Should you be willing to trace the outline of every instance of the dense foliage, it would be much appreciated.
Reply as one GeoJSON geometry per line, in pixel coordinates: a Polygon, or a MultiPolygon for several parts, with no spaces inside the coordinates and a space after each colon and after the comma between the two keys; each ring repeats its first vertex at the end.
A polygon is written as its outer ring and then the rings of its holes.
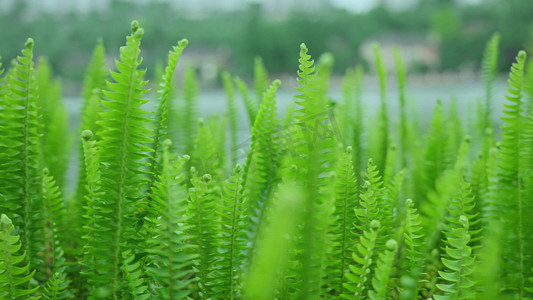
{"type": "MultiPolygon", "coordinates": [[[[438,101],[428,130],[420,127],[405,94],[405,73],[398,55],[399,118],[391,118],[387,107],[385,70],[380,70],[381,104],[375,117],[368,118],[361,100],[363,70],[348,68],[341,101],[333,104],[327,96],[334,58],[327,53],[315,64],[305,44],[300,45],[297,95],[293,107],[280,119],[275,98],[280,80],[269,81],[264,63],[256,59],[254,87],[250,90],[244,81],[225,72],[223,78],[228,98],[227,113],[197,121],[197,86],[194,71],[188,70],[183,90],[178,97],[173,74],[188,41],[183,39],[169,51],[167,68],[158,70],[157,91],[149,101],[140,49],[144,31],[135,20],[113,71],[105,72],[104,44],[98,43],[85,79],[80,134],[78,187],[74,196],[63,197],[69,136],[58,84],[45,60],[34,67],[33,40],[28,40],[21,54],[0,80],[0,295],[2,299],[235,299],[527,299],[533,296],[533,104],[533,75],[524,50],[519,52],[511,68],[499,137],[494,132],[491,101],[503,95],[494,95],[491,88],[497,64],[498,36],[489,40],[482,65],[487,94],[479,102],[477,115],[469,116],[471,127],[463,125],[454,108],[448,110],[438,101]],[[237,90],[241,95],[252,126],[249,149],[237,149],[237,90]]],[[[378,46],[374,47],[378,67],[382,60],[378,46]]]]}

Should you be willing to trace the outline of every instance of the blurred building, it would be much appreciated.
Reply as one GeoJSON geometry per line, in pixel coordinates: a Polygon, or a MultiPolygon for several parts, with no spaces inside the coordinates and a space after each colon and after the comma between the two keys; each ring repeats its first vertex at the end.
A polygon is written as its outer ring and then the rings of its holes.
{"type": "Polygon", "coordinates": [[[417,71],[436,69],[439,65],[439,58],[438,45],[434,42],[426,40],[424,37],[404,34],[389,34],[366,41],[360,46],[360,55],[372,66],[375,71],[376,68],[375,63],[374,44],[379,44],[381,51],[384,66],[390,73],[396,70],[394,55],[395,48],[399,53],[406,70],[410,70],[417,69],[417,71]]]}

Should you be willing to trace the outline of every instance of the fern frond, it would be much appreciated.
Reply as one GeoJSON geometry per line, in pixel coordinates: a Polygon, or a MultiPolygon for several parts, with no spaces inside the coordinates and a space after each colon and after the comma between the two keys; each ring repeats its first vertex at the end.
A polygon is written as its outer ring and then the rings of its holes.
{"type": "Polygon", "coordinates": [[[43,205],[43,220],[45,225],[44,234],[46,238],[44,253],[44,257],[45,275],[52,280],[51,284],[56,287],[63,286],[63,293],[56,289],[54,291],[55,297],[66,297],[66,287],[68,287],[69,281],[66,277],[66,260],[64,256],[63,244],[65,243],[65,233],[68,232],[66,225],[66,213],[62,197],[59,189],[54,179],[49,173],[46,167],[42,172],[41,192],[43,205]]]}
{"type": "Polygon", "coordinates": [[[377,133],[377,138],[374,147],[374,156],[379,170],[384,170],[386,160],[387,152],[389,148],[389,126],[387,106],[386,85],[386,78],[387,76],[380,48],[378,44],[373,44],[375,61],[380,87],[380,106],[378,114],[378,121],[376,125],[377,133]]]}
{"type": "MultiPolygon", "coordinates": [[[[2,105],[2,125],[0,129],[0,134],[3,138],[0,142],[0,177],[3,178],[3,183],[0,187],[0,193],[4,198],[0,203],[0,207],[13,221],[15,228],[20,228],[21,232],[22,248],[26,253],[25,260],[30,261],[36,267],[40,267],[39,257],[35,255],[43,250],[43,243],[40,228],[42,228],[41,217],[39,213],[41,207],[39,199],[40,193],[40,164],[42,160],[39,146],[42,127],[39,111],[37,87],[34,76],[33,49],[34,43],[32,39],[28,39],[22,53],[13,64],[8,76],[6,89],[2,105]]],[[[42,273],[39,268],[37,276],[42,280],[42,273]]]]}
{"type": "Polygon", "coordinates": [[[354,233],[354,224],[356,220],[354,209],[358,203],[358,189],[356,176],[354,172],[351,152],[352,148],[348,146],[345,153],[340,155],[336,169],[335,192],[335,210],[332,215],[334,219],[329,234],[331,237],[332,249],[329,255],[327,272],[329,279],[327,285],[333,291],[336,296],[344,293],[344,273],[351,261],[351,253],[356,237],[354,233]]]}
{"type": "Polygon", "coordinates": [[[191,236],[190,243],[198,247],[193,252],[199,254],[194,263],[196,272],[195,276],[198,283],[198,294],[194,296],[197,299],[209,299],[214,293],[211,288],[210,281],[213,272],[217,267],[215,263],[217,256],[218,231],[220,227],[220,220],[217,214],[217,210],[218,192],[214,189],[211,175],[205,173],[201,178],[193,167],[190,172],[192,186],[189,190],[189,200],[187,214],[189,216],[188,223],[190,227],[187,233],[191,236]]]}
{"type": "Polygon", "coordinates": [[[426,191],[430,190],[435,188],[435,182],[442,172],[447,169],[450,163],[450,158],[449,158],[447,134],[444,117],[442,102],[439,100],[433,113],[429,131],[426,136],[424,151],[424,187],[426,191]]]}
{"type": "MultiPolygon", "coordinates": [[[[93,134],[100,135],[100,130],[98,123],[101,113],[104,109],[102,102],[103,96],[103,90],[106,86],[106,80],[108,77],[106,66],[106,54],[102,39],[98,39],[97,44],[93,51],[91,61],[86,71],[83,83],[82,94],[83,101],[80,113],[80,134],[85,130],[90,130],[93,134]]],[[[78,223],[84,213],[86,190],[86,174],[83,147],[80,143],[78,151],[78,170],[75,207],[72,208],[76,211],[73,223],[78,223]]],[[[75,234],[79,236],[83,234],[79,232],[75,234]]],[[[81,225],[75,227],[81,229],[81,225]]]]}
{"type": "Polygon", "coordinates": [[[359,243],[352,255],[355,264],[349,265],[350,272],[345,273],[346,280],[344,286],[346,293],[341,295],[342,298],[349,299],[362,299],[366,297],[369,286],[369,278],[371,275],[371,267],[374,255],[378,233],[381,226],[378,220],[372,220],[369,225],[368,230],[363,232],[360,236],[359,243]]]}
{"type": "Polygon", "coordinates": [[[102,115],[100,123],[102,130],[98,146],[102,165],[101,176],[101,190],[105,195],[99,215],[99,225],[102,229],[98,243],[102,243],[98,266],[101,270],[98,280],[109,293],[108,297],[118,297],[124,280],[121,274],[122,252],[135,248],[138,243],[134,242],[137,235],[135,228],[138,219],[135,215],[137,211],[138,202],[142,197],[138,189],[146,187],[148,179],[145,175],[145,168],[151,149],[145,146],[150,140],[149,122],[142,107],[147,101],[143,99],[143,95],[148,91],[143,88],[147,82],[143,80],[145,71],[138,69],[142,61],[139,57],[140,53],[140,42],[144,32],[137,21],[132,21],[132,34],[127,37],[126,45],[120,48],[120,60],[116,61],[117,72],[110,72],[115,82],[107,82],[108,90],[103,91],[106,98],[104,105],[107,109],[102,115]]]}
{"type": "Polygon", "coordinates": [[[520,51],[516,57],[516,61],[512,66],[509,76],[507,93],[506,97],[508,101],[504,105],[501,129],[502,135],[500,150],[498,158],[499,198],[503,206],[500,212],[503,219],[506,232],[505,237],[504,255],[509,258],[504,267],[504,272],[509,275],[508,287],[516,290],[520,297],[525,297],[526,276],[530,269],[531,263],[529,258],[532,248],[531,236],[533,236],[531,218],[532,206],[528,200],[532,197],[528,192],[524,180],[529,176],[527,164],[529,158],[526,141],[532,137],[525,135],[526,129],[523,113],[523,100],[524,78],[523,78],[526,56],[525,51],[520,51]]]}
{"type": "Polygon", "coordinates": [[[476,299],[501,299],[501,290],[503,259],[503,246],[501,242],[503,238],[503,229],[500,223],[496,222],[492,222],[487,228],[484,233],[484,238],[482,244],[481,250],[475,261],[473,277],[478,288],[476,290],[476,299]]]}
{"type": "Polygon", "coordinates": [[[148,285],[144,282],[142,269],[140,267],[140,261],[135,261],[135,255],[131,253],[131,250],[127,250],[122,253],[122,257],[123,261],[122,266],[123,271],[127,284],[123,289],[122,293],[124,297],[130,297],[133,299],[147,299],[151,296],[147,293],[148,285]]]}
{"type": "Polygon", "coordinates": [[[91,130],[83,130],[81,137],[84,156],[86,185],[85,183],[86,194],[84,201],[83,214],[84,224],[82,231],[84,241],[83,246],[83,255],[79,263],[84,267],[81,272],[84,276],[84,280],[88,282],[90,292],[95,299],[99,293],[99,288],[90,288],[101,285],[99,272],[101,272],[99,264],[101,241],[101,232],[103,228],[100,224],[100,221],[103,216],[101,210],[105,208],[105,203],[102,199],[103,194],[101,190],[101,175],[99,153],[96,144],[96,139],[91,130]]]}
{"type": "Polygon", "coordinates": [[[227,100],[227,113],[230,125],[231,141],[231,152],[232,164],[237,164],[237,143],[238,135],[237,137],[238,127],[238,113],[235,99],[235,95],[234,86],[229,73],[225,72],[222,75],[223,82],[227,100]]]}
{"type": "Polygon", "coordinates": [[[38,88],[38,101],[40,110],[39,113],[42,119],[41,137],[42,165],[50,170],[50,174],[55,178],[59,187],[63,190],[64,184],[64,179],[68,162],[68,151],[70,147],[68,128],[68,117],[66,109],[61,98],[61,85],[59,79],[52,79],[52,72],[50,64],[46,58],[40,58],[37,65],[38,67],[35,74],[35,78],[38,88]]]}
{"type": "Polygon", "coordinates": [[[65,276],[58,273],[54,273],[44,287],[44,291],[43,296],[44,299],[52,299],[54,300],[67,299],[71,298],[68,288],[69,288],[69,281],[65,280],[65,276]]]}
{"type": "Polygon", "coordinates": [[[247,240],[245,231],[246,211],[244,200],[242,170],[242,168],[238,163],[234,169],[234,175],[229,178],[224,184],[222,196],[222,204],[219,210],[221,217],[221,223],[219,253],[219,258],[217,262],[219,268],[211,282],[215,296],[227,299],[240,299],[240,282],[242,275],[241,268],[243,264],[247,240]]]}
{"type": "Polygon", "coordinates": [[[279,121],[276,117],[276,92],[281,82],[276,79],[263,94],[263,99],[254,124],[252,128],[252,141],[250,153],[250,159],[245,167],[247,167],[246,173],[245,192],[247,212],[247,222],[246,231],[251,244],[249,249],[248,257],[253,256],[257,232],[262,223],[275,187],[278,181],[277,172],[280,165],[280,138],[278,134],[279,121]]]}
{"type": "Polygon", "coordinates": [[[405,91],[406,83],[406,72],[398,49],[394,47],[394,57],[397,73],[398,92],[399,98],[399,118],[400,122],[399,129],[400,151],[400,155],[401,167],[404,168],[407,166],[407,161],[406,154],[409,152],[410,144],[408,141],[407,114],[406,109],[406,95],[405,91]]]}
{"type": "Polygon", "coordinates": [[[354,100],[354,105],[355,109],[353,119],[352,117],[353,126],[352,124],[353,137],[352,141],[353,153],[352,151],[353,157],[354,167],[358,181],[361,179],[361,174],[360,170],[364,168],[364,162],[366,147],[364,140],[365,136],[364,119],[364,108],[362,102],[362,92],[363,80],[364,72],[362,67],[358,66],[355,70],[354,85],[355,89],[354,100]]]}
{"type": "Polygon", "coordinates": [[[161,144],[168,136],[168,110],[167,103],[172,99],[169,95],[174,79],[174,72],[182,52],[188,44],[188,40],[184,39],[179,41],[177,46],[173,46],[172,50],[168,53],[168,62],[164,74],[161,79],[162,80],[161,85],[158,89],[158,106],[154,117],[156,124],[152,145],[152,149],[150,167],[150,183],[148,189],[150,192],[154,184],[158,171],[156,168],[156,164],[161,151],[161,144]]]}
{"type": "Polygon", "coordinates": [[[379,213],[379,206],[381,205],[384,194],[383,182],[379,173],[375,164],[374,166],[373,160],[369,158],[368,162],[366,176],[360,195],[359,205],[355,209],[355,213],[359,221],[355,225],[359,232],[363,232],[370,228],[370,223],[374,220],[380,218],[379,213]]]}
{"type": "Polygon", "coordinates": [[[379,259],[376,266],[372,283],[373,290],[369,291],[368,295],[370,299],[374,300],[379,299],[384,299],[390,297],[390,293],[391,287],[390,285],[393,280],[394,265],[397,251],[398,251],[398,244],[395,240],[391,239],[386,242],[386,250],[379,255],[379,259]]]}
{"type": "Polygon", "coordinates": [[[456,156],[462,142],[465,137],[462,123],[459,115],[458,102],[456,98],[453,98],[450,107],[448,115],[445,119],[446,125],[447,145],[447,152],[451,154],[449,154],[449,163],[453,164],[457,158],[456,156]]]}
{"type": "Polygon", "coordinates": [[[169,120],[169,127],[172,127],[173,134],[169,137],[176,143],[173,143],[173,149],[180,154],[192,155],[195,147],[195,143],[198,132],[198,100],[199,86],[195,69],[189,65],[185,70],[182,86],[182,95],[175,100],[180,102],[176,103],[172,103],[171,109],[172,111],[172,118],[177,118],[177,120],[169,120]]]}
{"type": "Polygon", "coordinates": [[[300,48],[300,71],[298,71],[300,87],[296,88],[301,94],[295,96],[296,104],[300,106],[295,117],[297,124],[292,128],[296,130],[292,137],[294,140],[292,158],[298,169],[298,179],[305,187],[306,196],[304,221],[302,225],[300,245],[301,253],[298,258],[301,267],[298,271],[298,297],[306,298],[315,295],[323,296],[325,291],[322,285],[323,276],[322,276],[329,240],[327,233],[328,224],[331,220],[331,207],[334,201],[333,186],[334,181],[329,176],[334,170],[337,146],[336,136],[329,121],[330,105],[326,94],[328,83],[328,76],[317,76],[313,62],[306,46],[302,44],[300,48]]]}
{"type": "Polygon", "coordinates": [[[424,255],[425,249],[423,243],[424,237],[421,218],[411,199],[407,199],[405,202],[406,207],[405,220],[405,227],[403,233],[404,242],[405,246],[402,250],[402,261],[405,262],[402,267],[404,272],[401,282],[403,289],[401,293],[401,299],[416,299],[418,291],[419,277],[424,267],[424,255]]]}
{"type": "Polygon", "coordinates": [[[269,211],[267,216],[268,222],[263,223],[260,229],[257,250],[259,254],[255,256],[251,263],[251,267],[247,277],[245,278],[243,290],[244,295],[244,299],[251,299],[268,300],[273,299],[276,291],[284,279],[280,275],[285,273],[287,268],[297,233],[299,224],[303,216],[303,211],[300,209],[305,201],[303,188],[296,183],[288,181],[280,185],[277,200],[269,211]]]}
{"type": "Polygon", "coordinates": [[[150,261],[148,272],[157,282],[157,296],[163,299],[186,298],[191,292],[188,286],[192,281],[190,278],[193,273],[192,264],[196,255],[184,252],[194,246],[186,242],[191,237],[184,233],[190,228],[186,225],[189,220],[186,211],[187,192],[182,169],[189,157],[183,157],[174,162],[174,156],[170,152],[170,140],[165,140],[162,156],[162,170],[153,188],[152,197],[154,201],[154,210],[159,216],[153,221],[156,225],[154,230],[155,236],[147,243],[150,247],[148,260],[150,261]]]}
{"type": "Polygon", "coordinates": [[[249,94],[247,85],[246,84],[240,77],[236,76],[235,76],[233,80],[239,91],[242,97],[248,116],[251,126],[255,123],[255,119],[257,115],[259,104],[258,106],[258,101],[253,100],[249,94]]]}
{"type": "Polygon", "coordinates": [[[217,150],[219,149],[219,145],[215,144],[215,139],[210,127],[206,125],[202,119],[199,120],[198,133],[195,144],[195,148],[191,156],[192,162],[191,164],[197,169],[200,174],[211,174],[216,177],[221,173],[221,159],[217,150]]]}
{"type": "Polygon", "coordinates": [[[0,297],[7,299],[39,299],[30,296],[38,290],[38,286],[33,288],[28,288],[29,282],[35,274],[35,270],[29,272],[29,264],[25,263],[26,259],[26,252],[21,252],[21,244],[19,235],[13,235],[14,229],[14,225],[7,215],[3,214],[0,217],[0,297]]]}
{"type": "MultiPolygon", "coordinates": [[[[91,61],[86,71],[82,91],[82,96],[84,100],[86,105],[96,89],[96,92],[101,96],[102,91],[106,86],[106,80],[108,77],[106,66],[106,56],[104,44],[102,39],[98,39],[97,44],[93,51],[91,61]]],[[[82,128],[84,129],[95,130],[94,128],[82,128]]],[[[82,108],[82,112],[85,111],[84,106],[83,104],[82,108]]]]}
{"type": "Polygon", "coordinates": [[[448,257],[442,257],[441,260],[447,270],[438,272],[440,279],[447,283],[441,283],[436,285],[438,289],[442,291],[444,295],[434,295],[435,299],[473,299],[474,294],[473,291],[474,281],[470,278],[473,271],[474,257],[472,253],[472,249],[469,244],[471,240],[469,233],[469,224],[468,217],[461,215],[458,219],[462,228],[452,228],[451,232],[448,232],[448,236],[446,241],[445,252],[448,257]]]}
{"type": "Polygon", "coordinates": [[[345,145],[351,145],[353,141],[354,135],[353,125],[355,116],[356,109],[355,104],[355,79],[356,73],[353,68],[347,68],[343,79],[341,91],[342,95],[341,102],[336,105],[336,113],[339,117],[339,126],[344,134],[343,137],[343,141],[345,145]]]}
{"type": "Polygon", "coordinates": [[[264,65],[263,61],[261,57],[257,56],[254,60],[254,66],[253,70],[254,74],[253,79],[254,77],[254,82],[253,87],[255,92],[256,98],[258,105],[261,105],[262,101],[263,94],[269,85],[268,73],[264,65]]]}
{"type": "Polygon", "coordinates": [[[486,128],[492,128],[492,100],[494,79],[496,78],[498,69],[499,41],[500,38],[498,33],[494,33],[491,37],[486,46],[481,64],[481,78],[485,85],[485,90],[484,101],[482,106],[483,110],[482,119],[478,120],[480,133],[479,137],[484,135],[486,128]]]}

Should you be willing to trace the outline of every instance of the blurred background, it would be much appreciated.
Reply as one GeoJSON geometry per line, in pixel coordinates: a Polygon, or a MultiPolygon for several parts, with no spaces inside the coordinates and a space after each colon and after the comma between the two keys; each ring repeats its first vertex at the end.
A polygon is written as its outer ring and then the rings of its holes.
{"type": "Polygon", "coordinates": [[[138,19],[146,32],[143,42],[144,67],[148,69],[148,79],[152,76],[155,64],[159,61],[165,63],[169,48],[182,38],[188,38],[190,42],[180,63],[194,66],[203,88],[220,88],[220,72],[226,70],[247,80],[251,77],[254,56],[260,55],[272,77],[295,79],[296,75],[299,44],[305,42],[316,59],[322,52],[331,52],[335,58],[334,73],[341,75],[348,66],[361,65],[372,74],[373,54],[371,43],[378,42],[381,46],[386,66],[393,74],[392,46],[398,47],[412,80],[462,82],[475,79],[485,44],[494,32],[500,32],[500,71],[506,72],[519,49],[530,48],[533,19],[533,0],[74,0],[0,0],[0,54],[5,64],[18,55],[27,37],[34,37],[36,56],[48,56],[56,75],[62,76],[64,95],[77,97],[86,67],[98,37],[103,38],[110,65],[118,55],[118,48],[124,43],[131,19],[138,19]]]}

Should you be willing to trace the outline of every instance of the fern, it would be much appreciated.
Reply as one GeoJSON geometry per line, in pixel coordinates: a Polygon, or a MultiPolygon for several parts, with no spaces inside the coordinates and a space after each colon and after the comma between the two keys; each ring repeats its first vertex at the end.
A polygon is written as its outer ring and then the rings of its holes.
{"type": "Polygon", "coordinates": [[[26,259],[26,252],[21,252],[21,244],[19,235],[12,235],[14,230],[14,226],[11,220],[4,213],[0,217],[0,240],[1,246],[0,267],[0,297],[7,299],[38,299],[38,297],[31,297],[38,289],[38,287],[28,288],[29,282],[35,274],[35,270],[28,273],[29,269],[29,264],[25,263],[26,259]]]}
{"type": "Polygon", "coordinates": [[[182,96],[177,99],[182,102],[172,104],[172,108],[179,111],[172,113],[172,118],[178,118],[178,120],[169,120],[169,127],[172,125],[174,133],[171,137],[176,145],[173,144],[174,150],[184,154],[191,155],[193,153],[198,132],[198,97],[199,87],[195,69],[189,66],[185,70],[182,87],[183,91],[182,96]]]}
{"type": "Polygon", "coordinates": [[[498,58],[499,34],[495,33],[491,37],[486,46],[481,64],[481,77],[485,85],[485,94],[484,98],[482,119],[478,120],[479,124],[480,136],[482,136],[487,128],[492,128],[492,106],[493,84],[495,78],[497,74],[498,58]]]}
{"type": "Polygon", "coordinates": [[[353,208],[357,206],[358,193],[357,182],[353,167],[351,156],[352,147],[348,146],[345,153],[341,154],[336,168],[335,197],[335,210],[332,216],[335,220],[330,228],[332,251],[328,260],[329,262],[328,266],[329,270],[327,270],[329,278],[328,285],[336,296],[344,293],[344,273],[351,260],[351,252],[353,243],[356,238],[354,234],[354,224],[356,220],[353,208]]]}
{"type": "Polygon", "coordinates": [[[231,156],[232,162],[234,165],[237,161],[237,142],[238,118],[237,114],[238,114],[236,105],[235,96],[234,86],[229,73],[225,72],[222,75],[224,86],[226,92],[227,104],[227,113],[230,124],[231,142],[230,144],[231,148],[231,156]]]}
{"type": "Polygon", "coordinates": [[[243,194],[242,177],[242,168],[238,163],[234,169],[234,175],[229,178],[224,184],[222,196],[222,204],[219,210],[221,217],[221,223],[219,252],[219,258],[218,263],[220,267],[217,271],[217,275],[212,280],[213,287],[216,297],[228,299],[236,299],[240,298],[240,280],[242,276],[240,271],[246,246],[246,234],[244,230],[246,213],[243,194]]]}
{"type": "Polygon", "coordinates": [[[198,133],[197,138],[195,144],[195,149],[191,155],[192,161],[192,165],[197,169],[200,174],[212,174],[216,176],[220,173],[221,169],[221,158],[217,150],[220,148],[215,143],[215,139],[210,127],[205,125],[202,119],[199,120],[198,133]]]}
{"type": "Polygon", "coordinates": [[[502,245],[501,241],[503,237],[503,229],[500,223],[494,222],[489,226],[485,232],[485,237],[482,248],[475,262],[473,276],[477,286],[476,293],[476,299],[501,299],[501,284],[502,266],[503,262],[502,257],[502,245]]]}
{"type": "Polygon", "coordinates": [[[70,144],[68,137],[68,117],[66,109],[61,98],[61,82],[57,79],[53,79],[52,74],[51,67],[47,59],[41,57],[38,62],[38,67],[35,78],[38,88],[38,101],[40,110],[39,114],[42,119],[41,136],[42,165],[46,167],[50,170],[50,174],[55,178],[59,187],[63,189],[68,160],[70,144]]]}
{"type": "Polygon", "coordinates": [[[407,165],[407,160],[406,156],[409,151],[410,144],[408,142],[407,114],[406,109],[406,97],[405,93],[406,79],[406,72],[403,65],[400,54],[396,47],[394,50],[394,58],[397,71],[398,86],[399,104],[399,118],[400,122],[399,129],[400,133],[399,134],[400,143],[401,159],[400,159],[402,168],[405,168],[407,165]]]}
{"type": "MultiPolygon", "coordinates": [[[[192,245],[186,242],[191,238],[184,233],[190,228],[186,225],[189,220],[185,213],[187,208],[186,201],[187,192],[182,169],[189,157],[183,157],[174,162],[174,156],[170,152],[171,140],[166,140],[163,145],[163,150],[161,163],[163,168],[153,188],[152,195],[154,202],[153,215],[158,217],[152,221],[156,224],[154,237],[148,242],[149,248],[149,254],[148,259],[150,263],[148,273],[157,281],[156,293],[160,299],[186,298],[191,292],[187,287],[193,282],[190,278],[193,273],[192,264],[196,255],[184,252],[191,249],[192,245]]],[[[144,285],[138,284],[144,290],[144,285]]],[[[137,271],[142,275],[141,270],[137,271]]]]}
{"type": "Polygon", "coordinates": [[[145,71],[137,70],[141,62],[139,48],[141,38],[144,32],[135,20],[132,24],[132,34],[128,36],[126,46],[122,47],[120,53],[120,60],[115,62],[118,72],[111,72],[112,76],[116,82],[107,82],[108,90],[103,91],[107,99],[104,104],[107,109],[102,115],[100,126],[105,129],[101,132],[99,144],[100,156],[103,167],[101,173],[101,189],[105,196],[103,206],[99,212],[100,225],[103,230],[98,242],[103,244],[100,249],[99,266],[102,270],[98,279],[101,287],[109,292],[109,296],[114,298],[119,296],[123,280],[121,275],[122,253],[129,249],[135,249],[135,215],[137,203],[141,199],[138,189],[146,185],[147,179],[143,172],[146,163],[141,160],[149,158],[148,153],[150,149],[145,146],[150,134],[145,112],[141,107],[146,101],[141,97],[147,92],[143,88],[146,83],[143,79],[145,71]]]}
{"type": "Polygon", "coordinates": [[[426,137],[424,152],[424,186],[426,191],[435,188],[435,182],[442,172],[448,168],[450,159],[447,145],[449,142],[446,135],[447,133],[444,123],[445,122],[444,118],[443,109],[441,101],[438,101],[432,116],[432,119],[429,132],[426,137]]]}
{"type": "Polygon", "coordinates": [[[402,256],[406,259],[403,267],[404,275],[401,279],[401,284],[404,289],[401,294],[401,299],[416,299],[419,282],[419,277],[424,265],[424,253],[425,251],[423,241],[424,236],[423,233],[422,222],[412,200],[408,198],[405,202],[406,207],[405,222],[405,227],[403,233],[405,248],[404,246],[402,256]]]}
{"type": "Polygon", "coordinates": [[[258,229],[264,220],[264,216],[269,206],[269,202],[272,196],[272,192],[278,180],[276,175],[280,164],[280,158],[281,154],[279,146],[280,138],[277,133],[277,129],[279,122],[276,118],[276,102],[275,93],[281,83],[279,80],[275,80],[265,92],[263,96],[263,99],[252,130],[252,143],[249,155],[250,159],[245,167],[245,185],[245,193],[247,201],[247,222],[246,231],[251,244],[248,256],[253,256],[255,244],[258,229]]]}
{"type": "Polygon", "coordinates": [[[242,97],[248,116],[251,125],[253,126],[254,123],[258,112],[258,108],[259,106],[257,101],[253,100],[251,96],[249,95],[248,88],[246,84],[240,77],[236,76],[235,78],[234,76],[234,82],[238,89],[242,97]]]}
{"type": "Polygon", "coordinates": [[[34,43],[32,39],[28,39],[22,53],[14,62],[7,81],[7,89],[2,100],[2,127],[0,127],[0,133],[3,139],[0,143],[0,176],[5,180],[0,189],[0,193],[4,198],[0,205],[2,209],[13,221],[13,225],[21,230],[22,249],[27,252],[25,258],[39,268],[38,275],[42,279],[42,270],[38,253],[42,251],[43,243],[40,231],[42,225],[39,211],[41,207],[39,199],[40,193],[40,167],[41,155],[39,147],[42,124],[40,122],[37,88],[34,76],[33,49],[34,43]]]}
{"type": "Polygon", "coordinates": [[[435,299],[472,299],[474,295],[472,289],[474,282],[470,279],[473,269],[474,258],[472,255],[472,249],[469,245],[471,237],[469,234],[469,222],[467,216],[461,215],[459,221],[462,228],[452,228],[447,237],[445,251],[449,258],[442,258],[442,262],[447,270],[445,271],[439,271],[440,278],[448,283],[437,284],[437,288],[445,293],[442,295],[434,295],[435,299]]]}
{"type": "Polygon", "coordinates": [[[381,225],[378,220],[372,220],[369,226],[368,231],[364,231],[360,238],[359,243],[357,246],[357,251],[352,254],[355,264],[348,265],[351,272],[345,273],[346,281],[344,284],[344,288],[346,289],[346,293],[341,295],[342,298],[349,299],[361,299],[367,297],[368,284],[375,248],[379,230],[381,225]]]}
{"type": "Polygon", "coordinates": [[[151,175],[149,190],[151,190],[154,184],[157,173],[156,166],[162,141],[164,141],[168,135],[168,128],[167,124],[168,112],[167,103],[169,100],[169,94],[171,91],[171,87],[174,77],[174,72],[181,54],[188,43],[188,40],[184,39],[184,40],[179,41],[177,46],[173,46],[173,48],[168,55],[168,63],[163,76],[161,85],[158,90],[159,96],[158,108],[155,117],[156,125],[152,147],[150,171],[151,175]]]}
{"type": "Polygon", "coordinates": [[[384,170],[384,167],[386,160],[387,151],[389,147],[389,124],[387,112],[386,87],[386,71],[381,54],[380,46],[374,43],[374,50],[376,69],[378,76],[380,87],[380,106],[378,114],[377,133],[374,149],[374,156],[379,170],[384,170]]]}
{"type": "Polygon", "coordinates": [[[254,83],[253,85],[258,105],[262,104],[261,103],[264,91],[266,90],[269,84],[268,73],[260,56],[256,56],[254,60],[254,69],[253,67],[254,74],[253,79],[254,77],[254,83]]]}
{"type": "Polygon", "coordinates": [[[333,199],[331,185],[333,181],[323,174],[329,174],[333,170],[336,152],[335,136],[328,122],[329,105],[326,93],[328,76],[317,76],[314,66],[306,46],[302,44],[300,48],[300,71],[298,71],[300,87],[296,88],[301,94],[295,96],[297,100],[296,104],[300,106],[295,117],[299,131],[296,132],[295,161],[299,171],[298,177],[305,183],[306,198],[304,220],[301,239],[302,251],[298,259],[301,265],[298,296],[304,298],[322,294],[322,266],[323,266],[329,238],[326,233],[328,225],[330,210],[330,204],[333,199]]]}
{"type": "Polygon", "coordinates": [[[194,263],[196,272],[195,276],[198,283],[198,295],[193,296],[198,299],[207,299],[216,294],[210,285],[210,281],[213,271],[217,268],[214,264],[217,259],[217,236],[220,225],[220,221],[217,215],[217,194],[213,187],[212,176],[207,173],[200,177],[194,168],[191,171],[191,180],[192,186],[189,190],[189,200],[187,214],[190,217],[187,224],[191,227],[188,231],[191,236],[190,243],[199,247],[193,251],[199,255],[194,263]]]}
{"type": "Polygon", "coordinates": [[[277,200],[268,214],[268,221],[262,224],[259,235],[258,250],[259,255],[255,256],[251,263],[251,268],[249,273],[244,282],[244,291],[245,299],[273,299],[276,289],[281,285],[280,274],[284,274],[289,265],[289,259],[291,250],[295,243],[295,236],[297,233],[298,225],[303,216],[303,212],[300,208],[304,203],[304,192],[300,186],[293,182],[289,181],[282,184],[279,188],[277,200]]]}
{"type": "Polygon", "coordinates": [[[63,201],[59,189],[49,171],[45,168],[42,173],[41,196],[42,194],[44,220],[45,228],[44,232],[47,237],[44,252],[45,274],[49,279],[48,286],[50,287],[45,295],[51,299],[63,299],[68,297],[67,288],[70,282],[67,278],[66,269],[67,265],[65,260],[63,246],[65,237],[62,233],[66,232],[65,216],[66,214],[63,201]]]}
{"type": "Polygon", "coordinates": [[[369,159],[365,180],[360,193],[360,199],[359,204],[355,210],[358,221],[356,227],[361,233],[369,228],[370,228],[370,223],[374,220],[379,218],[379,207],[382,201],[384,190],[382,181],[376,166],[374,164],[372,159],[369,159]]]}
{"type": "Polygon", "coordinates": [[[516,289],[520,297],[525,297],[526,275],[529,270],[528,254],[531,249],[526,247],[531,244],[530,239],[533,225],[527,216],[531,214],[531,206],[526,200],[532,196],[528,194],[524,185],[524,179],[527,174],[524,164],[531,155],[525,148],[525,142],[532,137],[523,135],[525,128],[524,124],[522,92],[523,88],[523,76],[526,57],[526,52],[520,51],[510,71],[506,98],[510,101],[504,104],[501,145],[498,158],[499,196],[503,205],[501,215],[505,221],[504,225],[506,229],[505,254],[510,259],[504,266],[505,273],[509,274],[509,288],[516,289]]]}
{"type": "Polygon", "coordinates": [[[378,299],[382,299],[390,295],[390,284],[393,280],[392,276],[396,253],[398,249],[398,244],[395,240],[391,239],[386,242],[386,250],[379,255],[379,260],[377,263],[374,277],[372,280],[372,284],[373,290],[368,292],[370,293],[368,295],[371,300],[378,299]]]}
{"type": "Polygon", "coordinates": [[[136,256],[132,254],[131,250],[127,250],[122,253],[123,264],[122,262],[122,270],[124,274],[125,280],[127,284],[122,289],[123,298],[130,297],[134,299],[148,299],[150,295],[146,293],[148,287],[141,276],[143,275],[142,268],[140,268],[140,261],[134,261],[136,256]]]}

